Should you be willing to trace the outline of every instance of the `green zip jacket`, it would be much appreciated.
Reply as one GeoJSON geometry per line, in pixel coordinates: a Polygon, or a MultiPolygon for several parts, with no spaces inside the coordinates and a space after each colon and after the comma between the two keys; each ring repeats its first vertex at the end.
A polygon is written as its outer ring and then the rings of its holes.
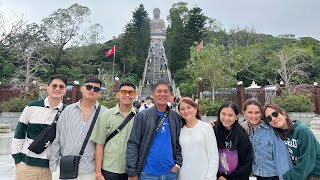
{"type": "Polygon", "coordinates": [[[287,146],[293,162],[293,168],[287,172],[284,176],[284,180],[302,180],[309,176],[313,176],[320,177],[320,146],[318,141],[308,126],[305,125],[298,121],[294,125],[294,129],[293,133],[288,134],[288,139],[284,142],[287,146]]]}

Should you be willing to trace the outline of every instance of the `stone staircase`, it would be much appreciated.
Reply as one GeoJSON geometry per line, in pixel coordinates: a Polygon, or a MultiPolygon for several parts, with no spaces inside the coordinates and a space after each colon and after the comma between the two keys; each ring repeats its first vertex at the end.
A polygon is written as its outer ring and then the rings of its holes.
{"type": "Polygon", "coordinates": [[[149,54],[147,59],[146,60],[146,66],[144,72],[144,82],[142,82],[141,87],[141,93],[139,97],[138,96],[138,100],[145,100],[146,96],[151,96],[152,91],[152,87],[157,81],[162,80],[167,81],[172,87],[172,79],[170,79],[169,70],[167,66],[167,60],[163,44],[162,39],[152,39],[149,49],[149,54]]]}

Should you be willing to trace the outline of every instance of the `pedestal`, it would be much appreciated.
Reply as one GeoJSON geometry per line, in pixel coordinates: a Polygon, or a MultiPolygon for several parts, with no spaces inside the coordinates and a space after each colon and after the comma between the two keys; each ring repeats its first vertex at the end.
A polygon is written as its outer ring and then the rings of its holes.
{"type": "Polygon", "coordinates": [[[0,154],[10,154],[11,152],[12,141],[13,137],[10,133],[5,133],[7,134],[0,134],[0,154]]]}

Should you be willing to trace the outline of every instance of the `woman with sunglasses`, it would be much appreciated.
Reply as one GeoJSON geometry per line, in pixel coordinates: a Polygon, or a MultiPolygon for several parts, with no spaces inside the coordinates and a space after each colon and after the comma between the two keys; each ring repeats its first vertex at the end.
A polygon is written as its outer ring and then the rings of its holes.
{"type": "Polygon", "coordinates": [[[271,103],[266,105],[264,110],[265,116],[265,121],[269,123],[274,129],[275,133],[284,139],[292,159],[293,164],[293,168],[284,174],[283,179],[286,180],[320,180],[320,146],[318,141],[310,129],[310,128],[298,121],[292,121],[284,109],[279,106],[279,105],[271,103]]]}
{"type": "Polygon", "coordinates": [[[283,176],[286,172],[292,168],[292,164],[291,159],[285,144],[282,139],[275,134],[272,127],[266,122],[261,120],[262,118],[262,106],[257,100],[253,99],[248,99],[243,105],[242,111],[246,121],[241,125],[245,126],[248,131],[249,137],[252,144],[253,150],[253,157],[252,172],[257,178],[257,180],[281,180],[283,176]]]}
{"type": "Polygon", "coordinates": [[[207,123],[200,120],[200,112],[197,104],[189,97],[184,97],[179,101],[178,105],[178,109],[180,113],[182,124],[179,140],[182,151],[183,165],[179,172],[179,180],[211,180],[215,179],[217,173],[219,161],[218,156],[218,152],[215,134],[211,126],[207,123]]]}
{"type": "Polygon", "coordinates": [[[217,121],[215,124],[214,129],[217,141],[219,156],[219,169],[217,175],[217,180],[249,180],[249,176],[251,172],[252,168],[252,147],[249,138],[244,130],[238,122],[239,112],[237,105],[231,102],[227,102],[222,104],[218,111],[217,121]]]}

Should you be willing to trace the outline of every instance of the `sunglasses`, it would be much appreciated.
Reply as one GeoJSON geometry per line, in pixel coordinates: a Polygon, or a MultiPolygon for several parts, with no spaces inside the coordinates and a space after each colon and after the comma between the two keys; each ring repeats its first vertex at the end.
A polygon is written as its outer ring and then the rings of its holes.
{"type": "Polygon", "coordinates": [[[272,121],[272,117],[277,118],[279,116],[279,112],[276,111],[272,112],[272,114],[266,117],[265,117],[265,121],[270,122],[272,121]],[[271,116],[273,116],[271,117],[271,116]]]}
{"type": "Polygon", "coordinates": [[[125,95],[129,94],[129,96],[134,96],[135,95],[135,91],[133,90],[120,90],[120,92],[123,96],[127,96],[125,95]]]}
{"type": "Polygon", "coordinates": [[[63,85],[52,84],[51,87],[51,88],[55,90],[55,89],[60,88],[58,89],[63,89],[67,86],[63,85]]]}
{"type": "Polygon", "coordinates": [[[101,89],[98,87],[93,86],[88,84],[89,85],[85,85],[86,89],[86,90],[91,91],[93,89],[94,92],[100,92],[101,89]]]}

